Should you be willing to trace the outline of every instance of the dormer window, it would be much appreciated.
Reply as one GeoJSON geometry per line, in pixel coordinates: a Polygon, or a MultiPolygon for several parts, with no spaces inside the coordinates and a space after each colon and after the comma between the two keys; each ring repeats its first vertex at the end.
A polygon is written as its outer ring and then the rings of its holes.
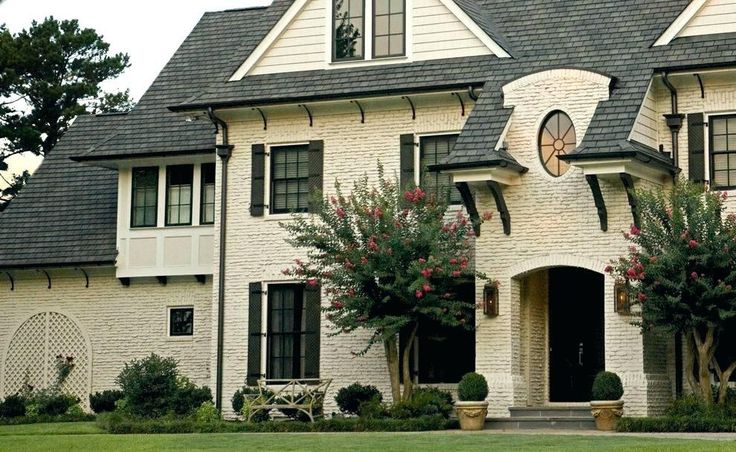
{"type": "Polygon", "coordinates": [[[334,0],[333,8],[335,18],[334,25],[333,48],[333,56],[335,61],[340,61],[360,59],[364,59],[364,30],[365,4],[364,0],[334,0]]]}
{"type": "Polygon", "coordinates": [[[373,31],[374,40],[373,43],[373,54],[374,58],[399,56],[405,55],[405,17],[404,10],[405,0],[374,0],[373,31]]]}
{"type": "Polygon", "coordinates": [[[405,0],[333,0],[334,21],[333,30],[333,61],[337,62],[344,61],[397,57],[406,55],[405,42],[406,19],[405,10],[405,0]],[[371,37],[370,41],[366,43],[365,36],[371,37]]]}

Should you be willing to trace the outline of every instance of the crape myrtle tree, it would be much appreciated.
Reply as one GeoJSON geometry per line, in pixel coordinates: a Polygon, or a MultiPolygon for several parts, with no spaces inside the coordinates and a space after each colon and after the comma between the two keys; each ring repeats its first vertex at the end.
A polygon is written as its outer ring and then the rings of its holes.
{"type": "Polygon", "coordinates": [[[374,344],[381,343],[384,349],[394,401],[406,400],[412,395],[412,381],[409,360],[419,324],[426,320],[460,328],[472,329],[475,304],[459,299],[458,283],[469,278],[489,279],[473,269],[471,263],[471,239],[474,234],[471,222],[461,213],[449,216],[446,205],[416,186],[402,192],[396,180],[387,180],[379,164],[378,186],[371,187],[366,176],[356,182],[351,193],[346,196],[337,182],[334,196],[319,199],[321,207],[312,217],[297,216],[291,221],[280,224],[291,234],[287,241],[295,247],[306,250],[307,261],[298,260],[283,272],[314,286],[321,285],[332,302],[323,309],[333,328],[332,335],[347,334],[359,329],[371,332],[364,349],[352,352],[356,355],[364,355],[374,344]],[[403,395],[401,389],[400,365],[403,373],[403,395]]]}
{"type": "Polygon", "coordinates": [[[631,243],[628,253],[612,263],[606,270],[614,275],[618,282],[629,286],[632,303],[640,317],[637,322],[643,331],[657,330],[682,335],[686,346],[685,374],[690,388],[708,404],[713,403],[709,366],[713,368],[719,381],[718,404],[725,403],[729,379],[736,368],[733,353],[720,353],[721,363],[715,356],[720,347],[733,349],[733,345],[720,340],[726,332],[736,327],[736,214],[726,215],[724,204],[726,193],[703,191],[702,187],[685,181],[678,181],[671,190],[654,192],[640,191],[637,195],[640,212],[640,228],[634,226],[624,235],[631,243]]]}
{"type": "MultiPolygon", "coordinates": [[[[0,24],[0,172],[8,170],[8,159],[16,155],[45,155],[52,150],[76,116],[86,113],[125,111],[133,106],[127,92],[105,93],[101,88],[101,82],[118,77],[128,66],[128,55],[120,53],[110,54],[108,45],[94,29],[81,28],[76,20],[57,20],[50,16],[41,23],[34,21],[28,29],[13,33],[0,24]]],[[[0,193],[0,211],[15,196],[30,176],[26,173],[5,177],[8,187],[0,193]]]]}

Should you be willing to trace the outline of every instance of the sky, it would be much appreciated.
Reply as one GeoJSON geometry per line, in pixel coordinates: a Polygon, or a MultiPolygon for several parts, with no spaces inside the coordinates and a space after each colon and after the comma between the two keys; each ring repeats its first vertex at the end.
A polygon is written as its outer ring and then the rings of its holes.
{"type": "MultiPolygon", "coordinates": [[[[197,22],[204,12],[267,5],[272,0],[129,0],[120,2],[100,0],[0,0],[0,23],[4,23],[11,32],[17,32],[30,27],[32,20],[41,21],[49,15],[59,19],[78,19],[81,27],[93,28],[110,44],[112,53],[124,52],[129,54],[131,66],[118,78],[103,85],[104,90],[113,91],[129,89],[132,97],[138,100],[197,22]]],[[[25,169],[34,170],[40,163],[40,157],[20,157],[9,162],[11,171],[19,172],[25,169]]],[[[4,185],[0,180],[0,189],[4,185]]]]}

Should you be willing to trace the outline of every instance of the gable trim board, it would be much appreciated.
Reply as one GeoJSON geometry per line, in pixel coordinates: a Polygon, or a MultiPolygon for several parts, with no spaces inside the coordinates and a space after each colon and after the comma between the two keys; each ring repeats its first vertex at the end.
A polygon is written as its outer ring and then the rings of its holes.
{"type": "MultiPolygon", "coordinates": [[[[319,6],[313,9],[325,11],[320,30],[324,39],[320,40],[315,36],[310,35],[307,37],[314,41],[310,48],[309,56],[311,60],[321,54],[322,62],[310,61],[306,63],[289,63],[290,55],[274,55],[270,58],[283,58],[275,65],[282,66],[285,70],[256,72],[260,74],[279,72],[291,72],[299,70],[334,69],[403,63],[421,60],[430,59],[424,56],[418,57],[414,55],[415,37],[413,31],[418,19],[414,15],[415,4],[421,0],[406,0],[405,7],[406,32],[405,39],[405,56],[372,59],[372,33],[365,32],[364,45],[364,53],[367,59],[356,61],[332,62],[332,0],[296,0],[266,36],[231,76],[229,81],[238,81],[248,75],[255,75],[257,67],[272,50],[294,23],[299,20],[303,12],[308,10],[309,6],[319,2],[319,6]],[[320,49],[322,42],[326,48],[320,49]]],[[[510,54],[506,51],[487,34],[452,0],[436,0],[437,4],[444,6],[454,18],[459,21],[473,39],[477,39],[478,45],[482,45],[489,52],[499,58],[511,58],[510,54]]],[[[366,16],[365,24],[371,24],[365,31],[372,31],[372,18],[366,16]]],[[[372,1],[366,0],[366,12],[371,13],[372,1]]],[[[309,17],[308,21],[317,23],[317,17],[309,17]]]]}
{"type": "Polygon", "coordinates": [[[673,40],[679,37],[695,36],[712,34],[736,32],[736,0],[693,0],[677,18],[655,42],[652,46],[662,46],[670,44],[673,40]]]}

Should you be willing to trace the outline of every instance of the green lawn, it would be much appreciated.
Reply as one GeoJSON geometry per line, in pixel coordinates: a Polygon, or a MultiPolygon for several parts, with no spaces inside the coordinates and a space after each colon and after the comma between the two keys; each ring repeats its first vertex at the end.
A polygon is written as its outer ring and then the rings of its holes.
{"type": "Polygon", "coordinates": [[[69,423],[65,424],[42,424],[15,426],[0,426],[0,451],[47,451],[73,450],[86,451],[95,450],[253,450],[294,451],[310,450],[403,451],[432,450],[438,452],[461,450],[483,451],[488,450],[575,450],[580,452],[589,450],[704,451],[733,451],[736,447],[735,442],[715,441],[693,441],[622,436],[568,436],[537,434],[502,434],[490,432],[474,433],[448,432],[394,433],[251,434],[120,435],[102,434],[93,423],[69,423]]]}

